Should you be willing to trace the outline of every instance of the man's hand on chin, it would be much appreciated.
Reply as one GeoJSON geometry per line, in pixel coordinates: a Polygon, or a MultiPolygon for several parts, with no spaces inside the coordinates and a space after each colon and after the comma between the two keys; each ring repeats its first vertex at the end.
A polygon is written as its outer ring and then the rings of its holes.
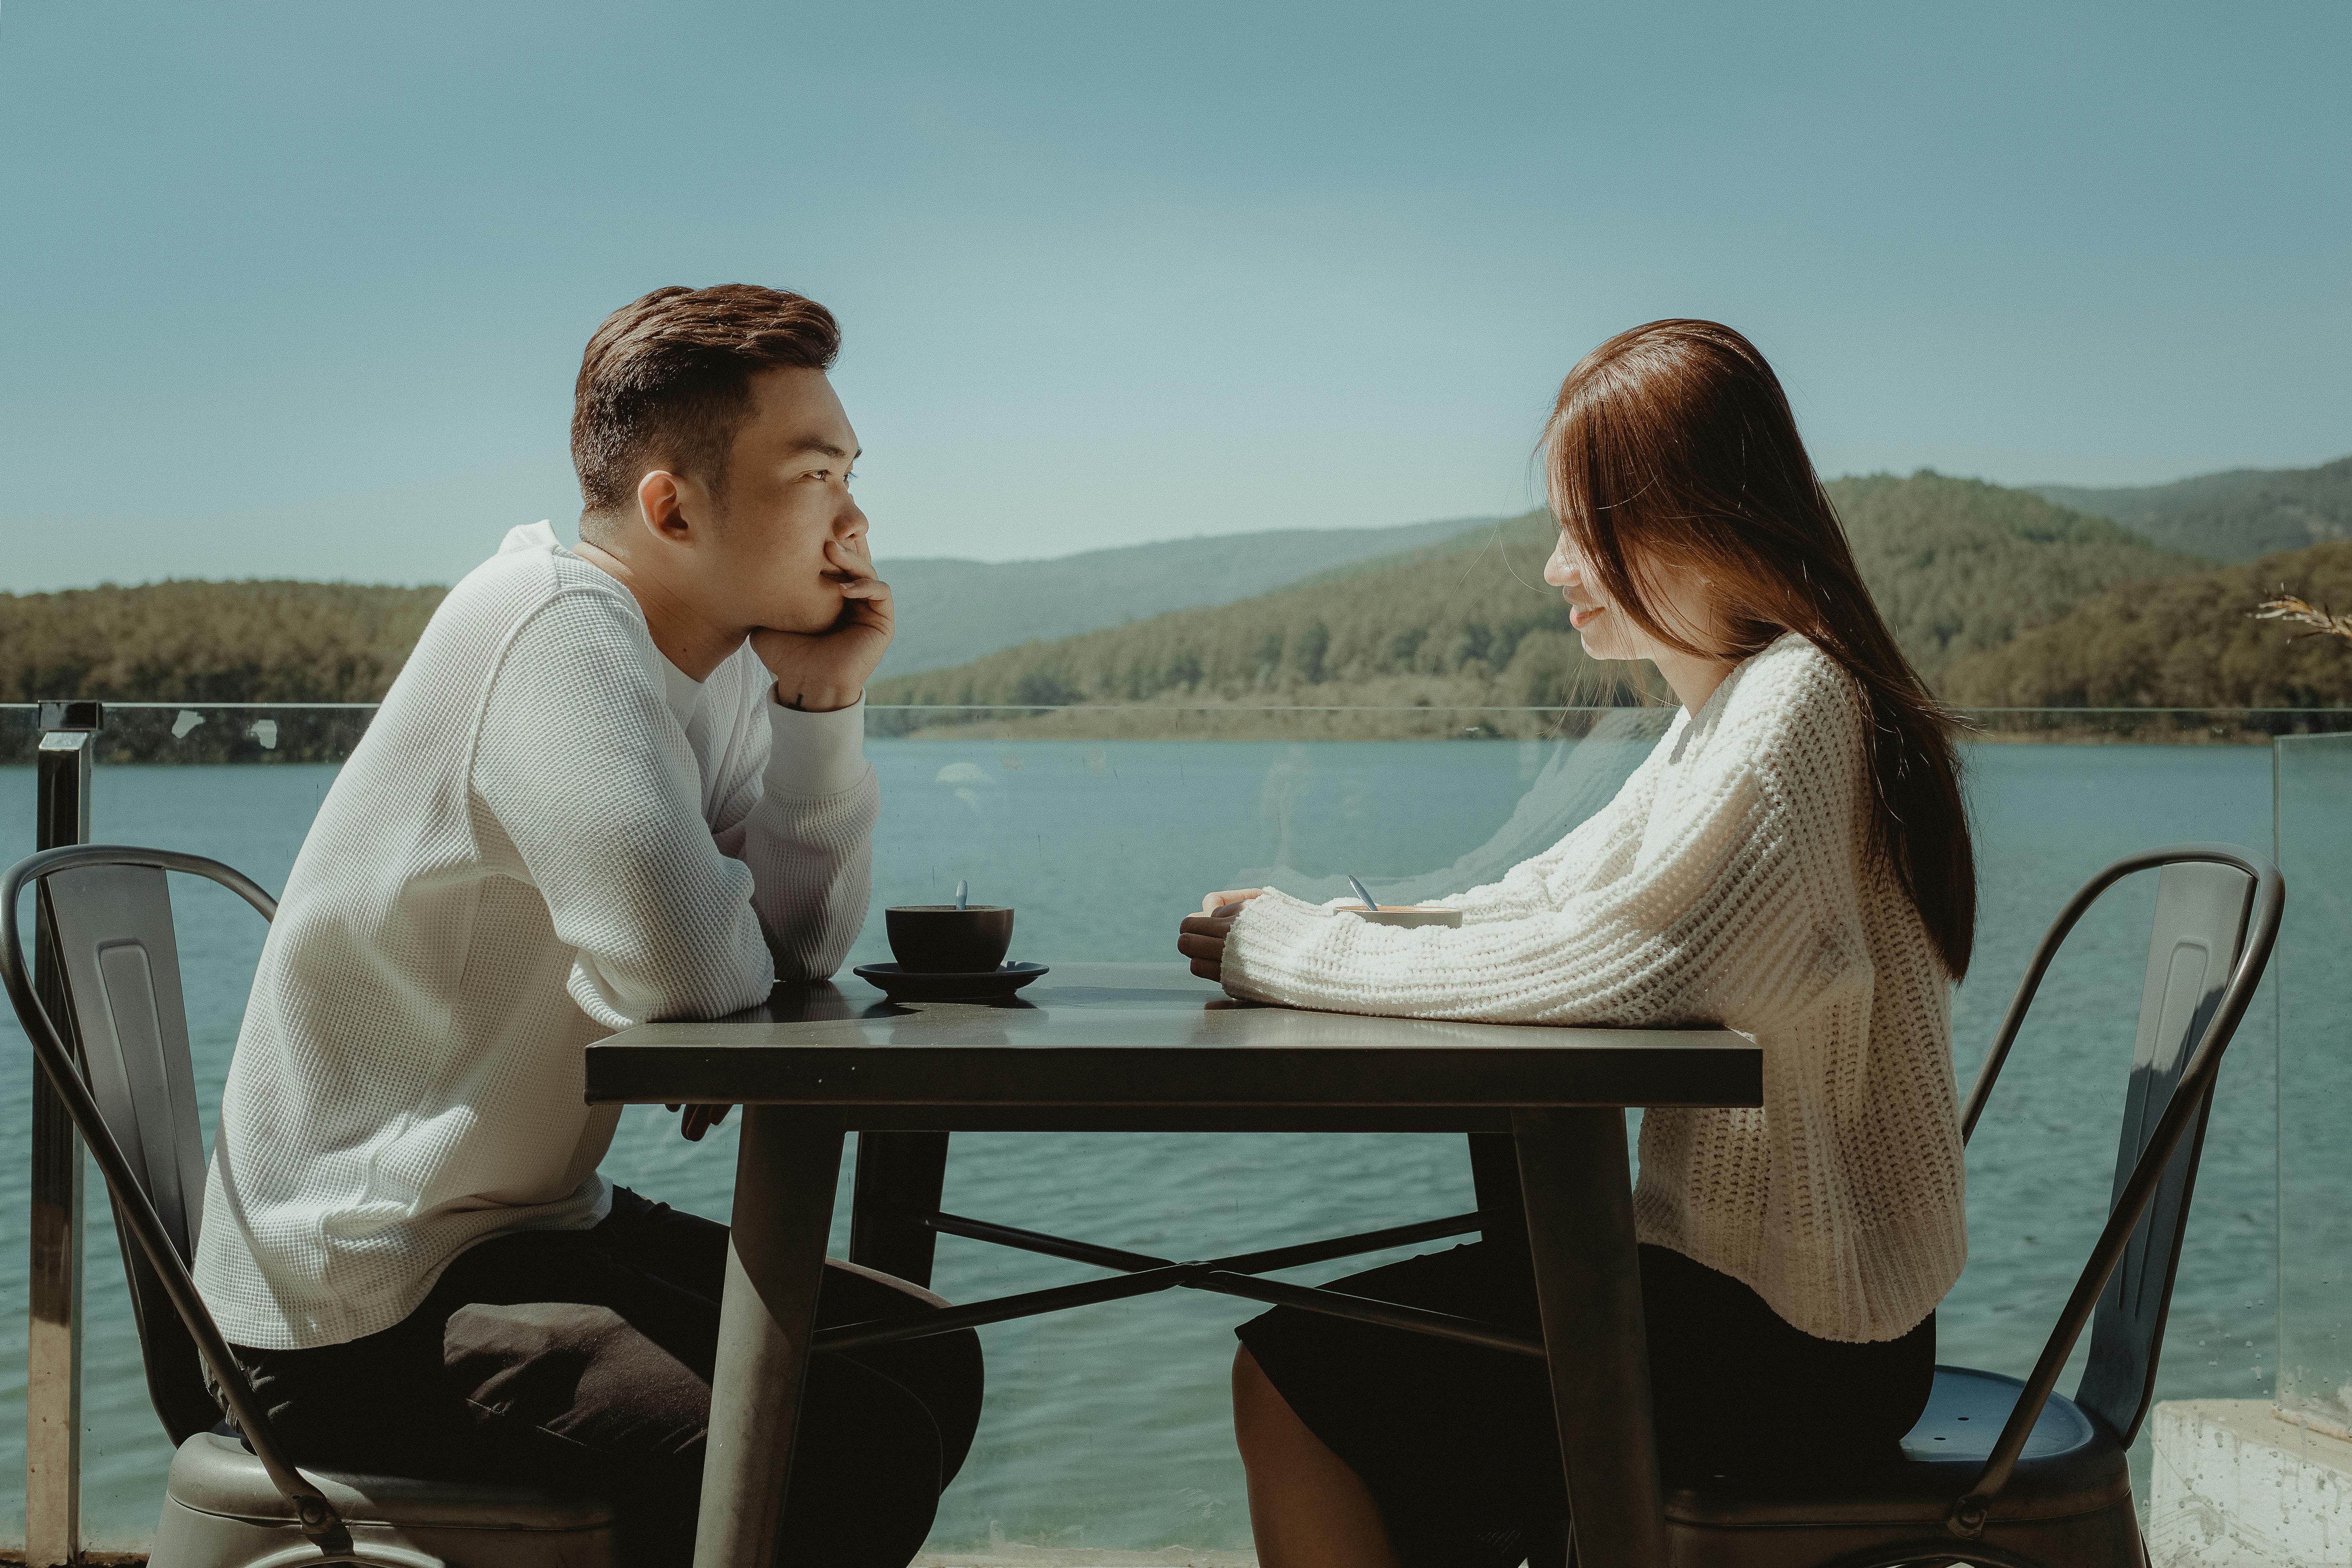
{"type": "Polygon", "coordinates": [[[828,578],[838,584],[844,599],[841,615],[833,626],[814,635],[759,627],[750,637],[754,649],[775,678],[777,700],[783,706],[812,712],[837,710],[856,703],[890,641],[895,626],[889,585],[873,575],[874,567],[862,533],[849,542],[829,541],[825,547],[828,578]]]}

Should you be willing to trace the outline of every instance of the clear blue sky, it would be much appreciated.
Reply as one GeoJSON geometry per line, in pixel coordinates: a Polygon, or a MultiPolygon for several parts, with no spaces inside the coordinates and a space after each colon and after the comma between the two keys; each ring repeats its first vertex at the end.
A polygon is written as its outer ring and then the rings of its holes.
{"type": "Polygon", "coordinates": [[[605,311],[657,284],[752,280],[803,289],[835,309],[847,336],[837,381],[868,451],[862,489],[881,553],[1021,558],[1192,534],[1396,522],[1518,509],[1532,497],[1528,453],[1559,377],[1606,333],[1664,314],[1713,315],[1748,331],[1780,369],[1824,472],[1934,468],[2009,482],[2136,483],[2234,466],[2300,466],[2352,452],[2352,5],[1836,5],[1131,4],[209,4],[5,0],[0,13],[0,589],[185,575],[453,581],[519,521],[577,516],[565,429],[579,348],[605,311]]]}

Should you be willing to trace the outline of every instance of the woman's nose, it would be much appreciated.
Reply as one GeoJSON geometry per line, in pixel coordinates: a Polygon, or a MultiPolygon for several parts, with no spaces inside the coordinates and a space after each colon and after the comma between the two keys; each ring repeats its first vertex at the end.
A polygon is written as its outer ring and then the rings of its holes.
{"type": "Polygon", "coordinates": [[[1545,565],[1543,575],[1546,583],[1556,587],[1566,588],[1571,583],[1571,568],[1565,555],[1564,545],[1557,545],[1545,565]]]}

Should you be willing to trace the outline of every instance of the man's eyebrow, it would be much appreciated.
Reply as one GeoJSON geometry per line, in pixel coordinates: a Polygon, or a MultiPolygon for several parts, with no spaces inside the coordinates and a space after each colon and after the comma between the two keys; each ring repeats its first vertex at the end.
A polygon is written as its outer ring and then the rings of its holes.
{"type": "Polygon", "coordinates": [[[848,452],[827,441],[816,438],[804,438],[795,444],[792,450],[793,456],[811,452],[846,461],[855,461],[857,457],[862,456],[862,449],[856,453],[848,452]]]}

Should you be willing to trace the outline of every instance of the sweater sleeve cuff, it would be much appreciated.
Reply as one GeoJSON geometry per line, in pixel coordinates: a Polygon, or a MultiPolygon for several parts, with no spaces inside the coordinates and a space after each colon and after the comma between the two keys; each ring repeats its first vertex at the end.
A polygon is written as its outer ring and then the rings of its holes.
{"type": "Polygon", "coordinates": [[[1227,990],[1259,1000],[1295,1001],[1284,983],[1302,950],[1318,937],[1329,935],[1336,916],[1325,909],[1271,889],[1245,904],[1228,932],[1223,964],[1227,990]]]}
{"type": "Polygon", "coordinates": [[[1247,930],[1259,940],[1299,940],[1324,927],[1320,923],[1332,916],[1339,900],[1328,904],[1314,904],[1271,888],[1244,904],[1235,918],[1234,931],[1247,930]]]}
{"type": "Polygon", "coordinates": [[[806,712],[785,707],[776,701],[772,688],[765,700],[772,742],[764,775],[764,793],[775,798],[814,798],[835,795],[856,786],[864,779],[866,766],[862,750],[865,701],[863,695],[847,708],[826,712],[806,712]]]}

